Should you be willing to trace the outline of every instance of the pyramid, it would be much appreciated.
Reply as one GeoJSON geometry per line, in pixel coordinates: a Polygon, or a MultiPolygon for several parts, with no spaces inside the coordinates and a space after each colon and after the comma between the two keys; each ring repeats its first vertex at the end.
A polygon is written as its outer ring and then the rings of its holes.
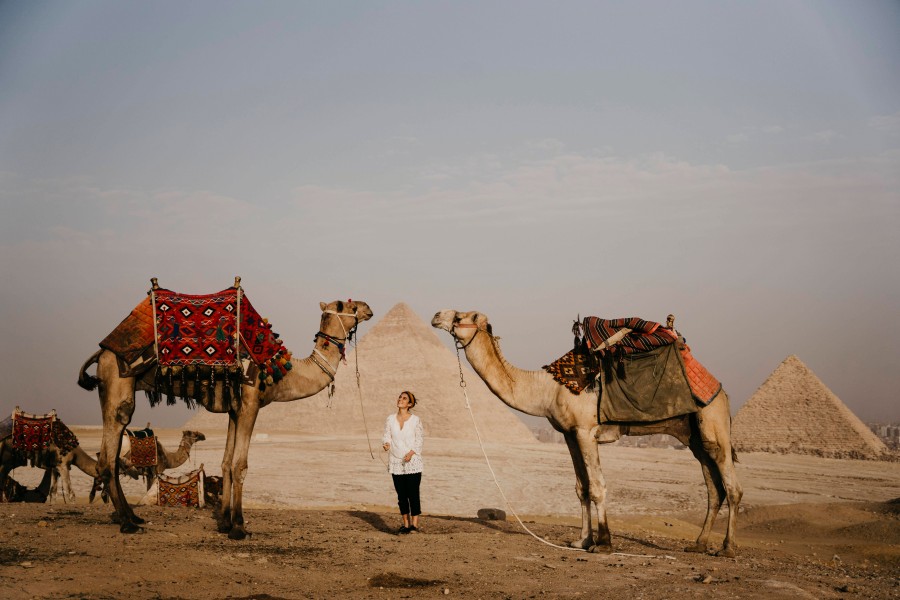
{"type": "MultiPolygon", "coordinates": [[[[348,348],[346,352],[347,363],[339,367],[335,381],[335,394],[329,398],[326,390],[308,398],[269,405],[260,410],[254,432],[288,432],[322,436],[351,435],[365,437],[367,429],[373,448],[379,449],[386,417],[396,411],[396,399],[402,391],[409,390],[416,396],[418,403],[413,412],[422,418],[426,436],[477,441],[460,382],[459,367],[455,353],[442,343],[431,326],[427,324],[405,303],[397,303],[359,339],[356,349],[348,348]],[[361,378],[359,389],[356,378],[356,358],[361,378]]],[[[515,413],[495,397],[462,357],[466,389],[479,431],[484,442],[524,443],[537,442],[530,430],[515,413]]],[[[227,430],[227,416],[201,410],[183,427],[206,432],[227,430]]],[[[296,356],[305,356],[305,351],[297,347],[296,356]]]]}
{"type": "Polygon", "coordinates": [[[737,413],[733,420],[732,429],[733,442],[737,450],[769,452],[783,454],[807,454],[836,458],[880,459],[888,454],[887,446],[797,357],[792,354],[780,364],[737,413]]]}

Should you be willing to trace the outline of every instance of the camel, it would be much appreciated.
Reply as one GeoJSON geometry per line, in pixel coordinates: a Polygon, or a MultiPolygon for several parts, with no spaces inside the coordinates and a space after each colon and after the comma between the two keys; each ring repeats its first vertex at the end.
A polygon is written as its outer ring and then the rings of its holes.
{"type": "MultiPolygon", "coordinates": [[[[360,301],[335,301],[328,304],[320,303],[322,313],[313,351],[306,359],[292,359],[293,368],[277,383],[267,386],[263,392],[256,385],[242,384],[240,405],[235,409],[223,399],[222,383],[216,382],[213,397],[197,401],[211,412],[228,412],[229,420],[225,450],[222,463],[222,499],[217,530],[235,541],[247,537],[242,508],[242,491],[248,468],[248,450],[259,409],[274,402],[288,402],[312,396],[332,384],[346,344],[360,322],[370,319],[374,315],[367,303],[360,301]]],[[[79,385],[89,390],[98,387],[104,427],[98,469],[101,477],[108,486],[109,494],[116,510],[115,517],[123,534],[139,532],[144,521],[136,515],[123,494],[118,478],[122,434],[130,422],[135,408],[135,390],[148,388],[133,377],[120,377],[116,355],[104,348],[87,359],[79,373],[79,385]],[[96,362],[96,376],[91,376],[85,371],[96,362]]]]}
{"type": "MultiPolygon", "coordinates": [[[[81,471],[95,480],[98,476],[97,461],[91,457],[78,445],[65,454],[61,454],[60,448],[55,443],[51,443],[37,455],[34,466],[44,469],[50,474],[50,484],[46,498],[52,503],[57,493],[57,485],[59,481],[64,502],[74,502],[75,496],[71,486],[70,471],[72,465],[78,467],[81,471]]],[[[11,438],[6,438],[0,442],[0,486],[7,479],[9,474],[13,469],[27,465],[28,459],[25,454],[14,449],[11,438]]],[[[136,471],[130,470],[126,473],[133,477],[137,476],[136,471]]]]}
{"type": "Polygon", "coordinates": [[[576,494],[582,506],[581,539],[571,543],[572,547],[598,552],[610,552],[612,548],[606,509],[606,483],[601,469],[598,444],[616,441],[621,435],[646,435],[661,433],[672,435],[687,446],[700,463],[708,494],[707,514],[697,541],[684,551],[706,553],[712,525],[726,497],[730,508],[723,547],[715,554],[733,558],[736,553],[736,522],[742,490],[734,468],[735,454],[730,441],[731,418],[728,397],[723,390],[707,405],[696,413],[648,423],[614,422],[598,423],[598,393],[585,391],[576,396],[545,371],[527,371],[514,367],[503,356],[487,316],[479,312],[460,312],[444,309],[433,317],[432,326],[449,332],[476,372],[498,398],[510,407],[530,415],[547,418],[552,427],[563,434],[571,456],[576,476],[576,494]],[[592,525],[592,517],[598,523],[595,537],[592,525]]]}
{"type": "Polygon", "coordinates": [[[150,467],[133,467],[130,458],[130,449],[121,459],[122,463],[121,467],[130,468],[136,468],[145,478],[147,490],[151,488],[153,483],[158,476],[167,470],[179,467],[188,460],[192,446],[198,441],[202,441],[206,439],[202,432],[184,430],[182,434],[182,438],[177,450],[173,452],[167,452],[157,437],[156,443],[157,449],[157,465],[150,467]]]}
{"type": "Polygon", "coordinates": [[[52,470],[48,468],[45,472],[40,483],[36,488],[32,489],[20,484],[8,475],[0,488],[0,502],[15,503],[13,502],[34,503],[43,503],[47,501],[51,488],[52,470]]]}

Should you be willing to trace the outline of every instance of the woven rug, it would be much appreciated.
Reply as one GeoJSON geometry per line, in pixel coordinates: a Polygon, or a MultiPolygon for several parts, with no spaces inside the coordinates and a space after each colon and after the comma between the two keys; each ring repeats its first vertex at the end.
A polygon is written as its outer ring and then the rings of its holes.
{"type": "Polygon", "coordinates": [[[158,486],[158,506],[180,506],[201,508],[205,505],[204,488],[204,476],[203,465],[199,469],[183,476],[171,478],[161,474],[157,480],[158,486]]]}
{"type": "Polygon", "coordinates": [[[72,450],[79,445],[77,437],[61,420],[57,419],[53,422],[52,429],[52,441],[59,449],[61,455],[67,454],[72,450]]]}
{"type": "Polygon", "coordinates": [[[138,360],[147,348],[152,348],[154,332],[152,304],[149,296],[141,301],[121,323],[100,342],[99,346],[112,352],[128,366],[138,360]]]}
{"type": "Polygon", "coordinates": [[[680,344],[679,348],[684,366],[684,371],[690,386],[692,396],[696,402],[703,406],[708,405],[722,389],[722,385],[697,359],[693,357],[687,344],[680,344]]]}
{"type": "Polygon", "coordinates": [[[55,410],[46,415],[34,415],[20,411],[17,406],[13,413],[12,445],[14,449],[30,455],[46,448],[53,439],[53,423],[56,419],[55,410]]]}
{"type": "Polygon", "coordinates": [[[596,348],[622,328],[627,328],[633,330],[612,348],[615,353],[628,354],[646,352],[672,343],[677,339],[677,335],[670,329],[662,326],[658,323],[633,317],[629,318],[605,319],[591,316],[583,319],[584,338],[591,348],[596,348]]]}
{"type": "Polygon", "coordinates": [[[572,350],[567,353],[549,365],[541,367],[552,375],[556,381],[567,388],[573,393],[577,395],[594,381],[597,370],[592,372],[587,362],[587,354],[581,351],[572,350]]]}
{"type": "Polygon", "coordinates": [[[149,467],[158,465],[157,439],[152,430],[148,428],[134,432],[127,430],[131,447],[130,461],[134,467],[149,467]]]}

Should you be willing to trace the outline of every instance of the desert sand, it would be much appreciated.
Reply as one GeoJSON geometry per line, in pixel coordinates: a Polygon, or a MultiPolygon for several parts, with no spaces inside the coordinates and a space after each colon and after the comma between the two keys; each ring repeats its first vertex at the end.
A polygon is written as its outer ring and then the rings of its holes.
{"type": "MultiPolygon", "coordinates": [[[[696,537],[705,511],[706,494],[699,468],[689,451],[603,446],[601,454],[609,492],[609,513],[615,554],[592,554],[559,547],[578,537],[581,511],[574,495],[574,474],[563,444],[486,444],[484,450],[510,505],[506,505],[477,442],[433,438],[426,441],[422,533],[402,537],[394,533],[399,524],[393,491],[377,438],[372,437],[373,460],[366,437],[318,437],[271,431],[255,434],[245,489],[245,515],[252,538],[236,543],[217,533],[211,509],[182,509],[141,506],[135,510],[148,521],[142,534],[125,536],[110,522],[111,506],[86,503],[91,481],[77,470],[72,475],[76,504],[0,504],[0,595],[4,598],[382,598],[411,597],[532,598],[626,597],[631,598],[900,598],[900,463],[752,453],[739,454],[738,472],[745,490],[738,527],[739,554],[735,560],[685,553],[680,550],[696,537]],[[507,510],[507,521],[481,521],[475,516],[482,507],[507,510]],[[515,520],[514,512],[544,542],[532,536],[515,520]]],[[[186,472],[203,464],[207,474],[219,474],[225,432],[204,431],[208,439],[195,445],[191,460],[175,473],[186,472]]],[[[100,429],[74,428],[86,452],[99,450],[100,429]]],[[[122,480],[129,499],[136,503],[144,492],[142,481],[122,480]]],[[[19,482],[36,485],[40,472],[20,468],[13,474],[19,482]]],[[[177,447],[181,431],[157,431],[166,447],[177,447]]],[[[712,537],[721,544],[724,512],[712,537]]]]}

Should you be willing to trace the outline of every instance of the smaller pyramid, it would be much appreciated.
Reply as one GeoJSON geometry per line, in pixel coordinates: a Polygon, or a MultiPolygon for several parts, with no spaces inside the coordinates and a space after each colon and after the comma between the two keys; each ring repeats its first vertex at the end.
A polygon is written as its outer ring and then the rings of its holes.
{"type": "Polygon", "coordinates": [[[797,356],[791,355],[780,364],[739,411],[733,419],[732,430],[733,444],[738,451],[765,452],[784,454],[805,454],[835,458],[880,459],[889,453],[888,448],[797,356]]]}

